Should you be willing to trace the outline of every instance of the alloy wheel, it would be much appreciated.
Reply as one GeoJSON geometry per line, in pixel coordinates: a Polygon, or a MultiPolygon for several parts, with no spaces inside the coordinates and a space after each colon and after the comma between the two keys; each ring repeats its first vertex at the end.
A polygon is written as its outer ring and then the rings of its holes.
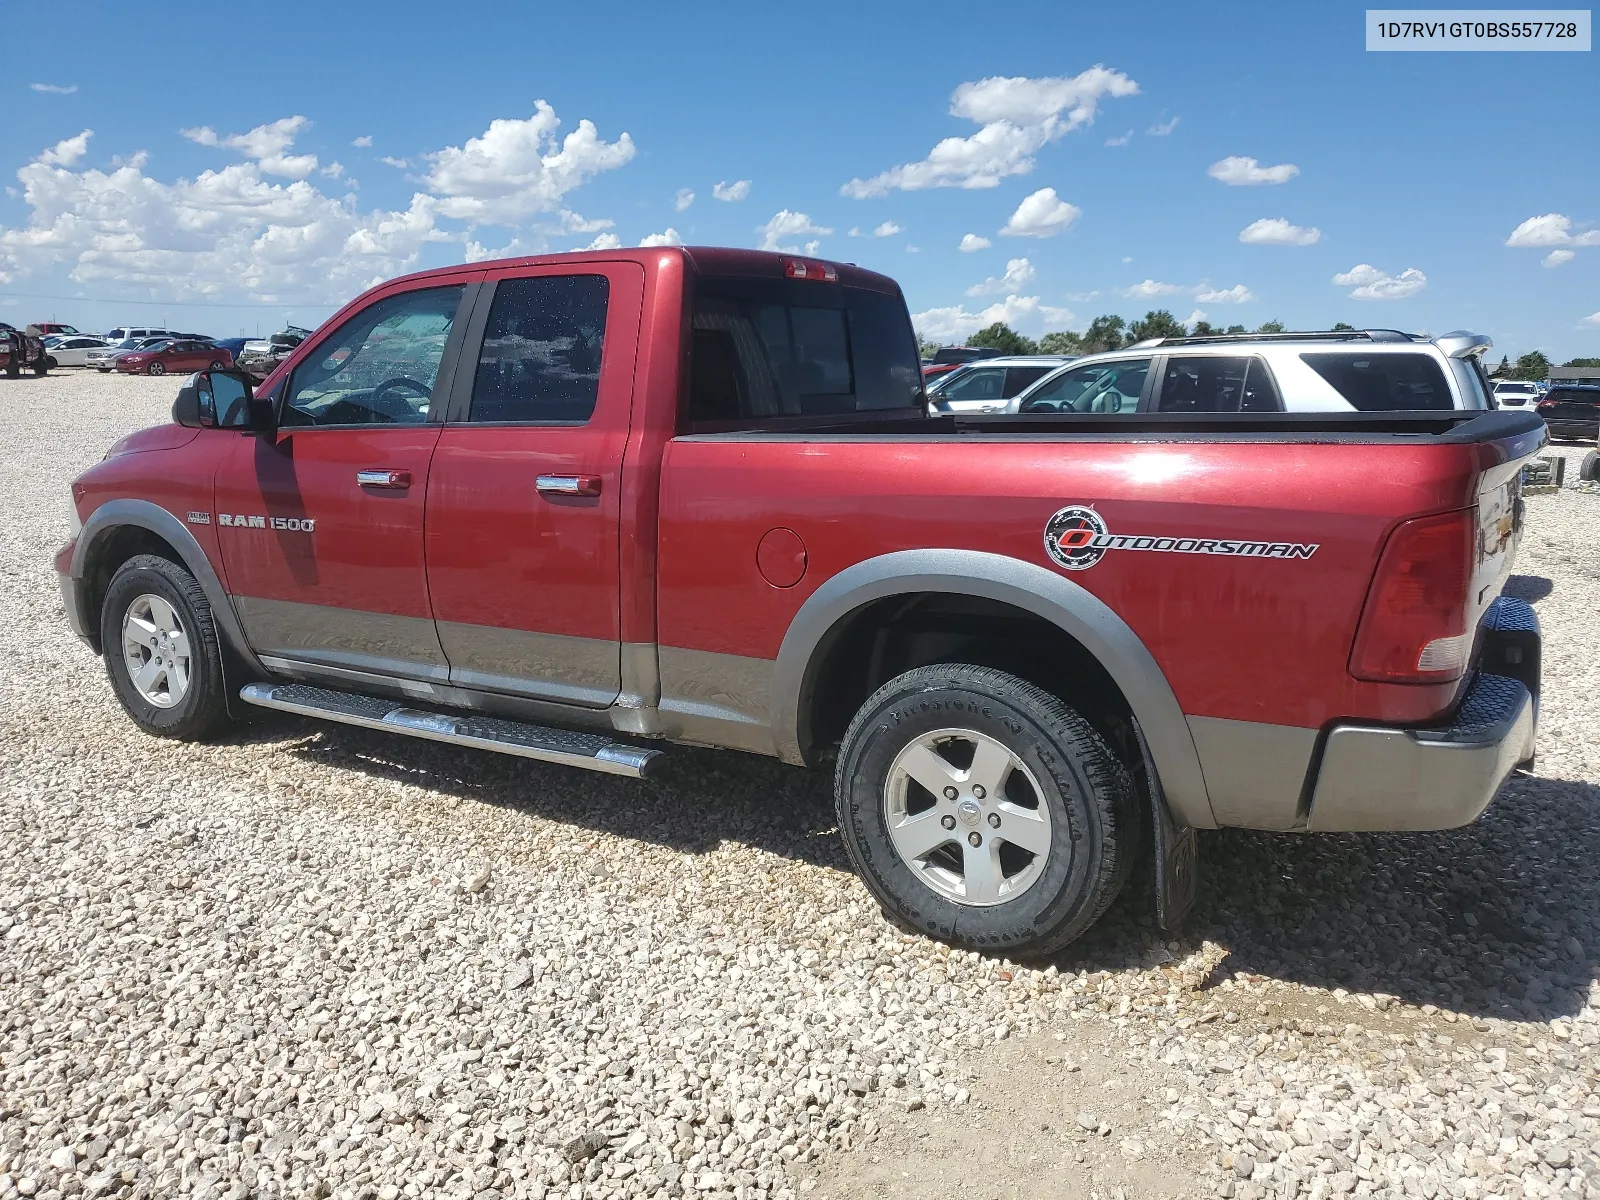
{"type": "Polygon", "coordinates": [[[135,597],[126,610],[122,630],[124,659],[131,684],[145,701],[159,708],[172,708],[181,703],[189,688],[191,648],[188,635],[174,607],[159,595],[147,593],[135,597]]]}

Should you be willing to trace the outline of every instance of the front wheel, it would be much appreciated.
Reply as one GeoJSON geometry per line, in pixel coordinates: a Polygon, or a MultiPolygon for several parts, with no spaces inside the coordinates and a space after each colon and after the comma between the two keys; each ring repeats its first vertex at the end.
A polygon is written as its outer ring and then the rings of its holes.
{"type": "Polygon", "coordinates": [[[222,371],[226,369],[226,365],[219,360],[210,362],[209,369],[213,371],[222,371]]]}
{"type": "Polygon", "coordinates": [[[135,722],[148,733],[183,740],[200,740],[214,733],[227,722],[220,648],[209,604],[197,580],[183,567],[157,555],[141,555],[128,560],[117,570],[107,590],[101,616],[101,643],[108,674],[119,701],[135,722]]]}
{"type": "Polygon", "coordinates": [[[165,374],[166,369],[163,363],[158,361],[150,363],[147,369],[147,374],[151,376],[159,376],[165,374]]]}
{"type": "Polygon", "coordinates": [[[1097,920],[1124,886],[1138,848],[1139,826],[1135,788],[1127,770],[1083,717],[1052,695],[1017,677],[982,666],[947,664],[916,669],[891,680],[866,701],[845,733],[836,768],[835,791],[839,822],[847,850],[867,886],[891,918],[908,930],[967,948],[1023,956],[1047,955],[1077,938],[1097,920]]]}

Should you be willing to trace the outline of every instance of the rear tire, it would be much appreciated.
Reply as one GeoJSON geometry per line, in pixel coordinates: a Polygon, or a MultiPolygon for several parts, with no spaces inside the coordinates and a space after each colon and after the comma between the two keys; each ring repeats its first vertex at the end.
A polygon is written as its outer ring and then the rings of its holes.
{"type": "Polygon", "coordinates": [[[907,930],[970,949],[1029,957],[1048,955],[1076,939],[1099,918],[1125,885],[1137,854],[1141,828],[1136,790],[1128,771],[1084,718],[1057,698],[1019,678],[991,668],[947,663],[916,669],[889,681],[863,704],[843,738],[835,775],[836,806],[845,847],[864,882],[892,920],[907,930]]]}
{"type": "Polygon", "coordinates": [[[219,360],[213,361],[209,364],[209,369],[213,371],[221,371],[227,369],[224,363],[219,360]]]}
{"type": "Polygon", "coordinates": [[[145,372],[151,376],[160,376],[165,374],[166,369],[163,363],[157,361],[149,364],[145,372]]]}
{"type": "Polygon", "coordinates": [[[151,554],[128,559],[116,572],[108,588],[100,616],[101,646],[107,670],[117,698],[134,722],[150,734],[187,741],[203,740],[228,723],[221,652],[210,606],[197,580],[182,566],[151,554]]]}
{"type": "Polygon", "coordinates": [[[1600,482],[1600,450],[1590,450],[1581,461],[1578,471],[1578,476],[1581,481],[1600,482]]]}

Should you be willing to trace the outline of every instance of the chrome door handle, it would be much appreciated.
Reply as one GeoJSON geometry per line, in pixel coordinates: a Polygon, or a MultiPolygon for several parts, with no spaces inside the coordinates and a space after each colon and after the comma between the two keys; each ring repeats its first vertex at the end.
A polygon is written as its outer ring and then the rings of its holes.
{"type": "Polygon", "coordinates": [[[385,489],[400,490],[408,489],[411,485],[411,474],[408,470],[364,469],[357,472],[356,479],[359,486],[385,489]]]}
{"type": "Polygon", "coordinates": [[[589,497],[599,496],[601,492],[601,477],[592,475],[539,475],[536,481],[537,490],[543,494],[589,497]]]}

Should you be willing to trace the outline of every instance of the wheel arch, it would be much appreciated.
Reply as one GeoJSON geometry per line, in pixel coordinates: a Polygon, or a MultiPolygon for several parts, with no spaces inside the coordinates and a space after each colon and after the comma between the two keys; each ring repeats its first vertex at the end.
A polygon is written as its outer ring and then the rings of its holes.
{"type": "Polygon", "coordinates": [[[163,507],[149,501],[125,498],[106,502],[86,519],[74,546],[70,572],[82,595],[84,625],[96,653],[103,652],[99,635],[101,609],[109,581],[121,564],[137,554],[152,553],[180,564],[194,576],[205,593],[223,645],[249,669],[264,675],[264,670],[249,647],[228,594],[203,548],[183,522],[163,507]]]}
{"type": "Polygon", "coordinates": [[[881,620],[885,602],[946,598],[1002,608],[1046,623],[1102,671],[1139,726],[1160,777],[1167,802],[1186,825],[1216,828],[1200,763],[1187,721],[1159,665],[1132,629],[1102,601],[1076,583],[1041,566],[1005,556],[975,550],[927,549],[895,552],[860,562],[830,578],[807,600],[790,624],[774,665],[771,713],[775,740],[780,758],[798,765],[815,761],[821,748],[814,729],[818,706],[841,645],[860,624],[881,620]]]}

